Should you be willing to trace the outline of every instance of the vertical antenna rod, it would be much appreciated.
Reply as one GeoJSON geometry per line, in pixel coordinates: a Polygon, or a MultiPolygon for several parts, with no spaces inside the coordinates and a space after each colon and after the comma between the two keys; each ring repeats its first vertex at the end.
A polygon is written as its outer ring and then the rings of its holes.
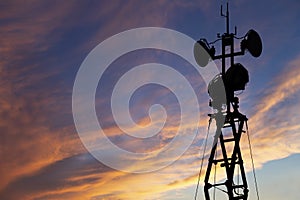
{"type": "Polygon", "coordinates": [[[227,8],[226,15],[226,23],[227,29],[226,27],[227,33],[228,35],[229,33],[229,15],[228,2],[227,1],[227,6],[226,10],[227,8]]]}
{"type": "Polygon", "coordinates": [[[223,7],[221,4],[221,16],[225,17],[226,19],[226,33],[229,34],[229,12],[228,3],[227,1],[226,8],[226,14],[223,14],[223,7]]]}

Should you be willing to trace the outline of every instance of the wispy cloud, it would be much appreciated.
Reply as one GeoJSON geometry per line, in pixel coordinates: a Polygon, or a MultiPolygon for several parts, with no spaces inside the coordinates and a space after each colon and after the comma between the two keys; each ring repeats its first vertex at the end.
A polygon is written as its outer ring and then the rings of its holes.
{"type": "Polygon", "coordinates": [[[255,156],[259,165],[270,160],[283,158],[291,154],[300,152],[298,140],[298,135],[300,126],[296,119],[298,119],[299,115],[295,109],[300,104],[297,100],[299,97],[300,71],[299,72],[300,57],[298,56],[293,60],[286,64],[286,65],[278,77],[274,77],[272,84],[257,103],[256,112],[250,119],[251,135],[255,149],[257,149],[255,156]]]}
{"type": "MultiPolygon", "coordinates": [[[[194,186],[197,178],[200,162],[200,154],[203,150],[202,142],[204,138],[208,119],[204,115],[197,124],[188,123],[183,126],[187,135],[191,127],[200,126],[200,132],[193,144],[181,158],[168,167],[156,172],[141,174],[130,174],[114,170],[100,163],[85,150],[73,126],[71,108],[71,90],[75,72],[74,61],[79,68],[81,60],[77,55],[87,52],[105,38],[124,30],[141,26],[168,26],[176,11],[185,8],[200,8],[210,16],[210,4],[205,1],[183,3],[170,1],[146,2],[141,1],[115,2],[110,1],[97,3],[91,1],[87,3],[52,1],[47,2],[33,1],[27,2],[10,1],[1,4],[1,30],[0,47],[2,58],[0,62],[0,106],[0,128],[1,132],[0,149],[0,198],[5,199],[83,199],[161,199],[167,193],[194,186]]],[[[300,152],[299,137],[300,126],[297,120],[300,116],[297,112],[299,106],[300,70],[300,56],[286,65],[282,73],[277,77],[271,79],[270,90],[262,96],[258,95],[255,100],[258,104],[249,120],[250,130],[256,166],[261,167],[268,161],[285,157],[300,152]]],[[[107,136],[123,148],[135,152],[149,152],[157,150],[169,143],[178,129],[178,113],[171,109],[165,126],[161,133],[149,140],[129,138],[113,123],[111,114],[105,109],[99,118],[104,120],[104,129],[107,136]]],[[[139,98],[131,111],[137,123],[144,127],[150,122],[147,110],[156,100],[163,102],[169,100],[170,91],[162,90],[150,91],[153,98],[139,98]]],[[[242,144],[247,171],[251,169],[246,137],[242,137],[242,144]]],[[[96,98],[97,106],[106,105],[107,97],[96,98]]],[[[157,159],[153,165],[175,159],[171,157],[157,159]]],[[[204,96],[206,90],[202,84],[198,95],[204,96]]],[[[171,108],[176,105],[176,100],[165,106],[171,108]]],[[[207,95],[200,104],[206,106],[207,95]]],[[[208,163],[206,158],[204,166],[208,163]]],[[[137,127],[129,127],[133,130],[137,127]]]]}
{"type": "MultiPolygon", "coordinates": [[[[58,38],[50,36],[61,23],[59,18],[64,17],[67,11],[70,7],[65,4],[60,4],[64,10],[57,10],[53,8],[58,5],[54,3],[49,5],[34,1],[28,2],[18,6],[13,1],[2,3],[1,12],[1,17],[2,21],[1,28],[2,35],[1,40],[1,52],[3,59],[1,62],[1,77],[0,81],[1,87],[1,110],[0,114],[1,118],[1,132],[3,136],[0,143],[1,147],[0,155],[1,157],[1,166],[0,170],[3,178],[0,184],[0,190],[18,178],[32,173],[64,157],[69,155],[61,141],[74,145],[76,138],[72,135],[66,133],[75,131],[67,124],[57,132],[55,121],[50,119],[58,112],[60,116],[66,114],[65,105],[65,99],[57,94],[64,94],[65,85],[60,88],[55,88],[48,80],[54,81],[58,73],[59,69],[52,69],[44,66],[53,62],[53,58],[44,55],[58,38]],[[59,100],[61,104],[56,104],[59,100]]],[[[83,150],[79,142],[78,151],[83,150]]]]}

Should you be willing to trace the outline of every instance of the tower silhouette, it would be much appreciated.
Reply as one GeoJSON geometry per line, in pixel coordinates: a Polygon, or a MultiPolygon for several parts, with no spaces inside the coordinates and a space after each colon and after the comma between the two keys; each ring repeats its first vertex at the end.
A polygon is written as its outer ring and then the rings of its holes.
{"type": "MultiPolygon", "coordinates": [[[[208,161],[207,169],[204,180],[204,194],[206,200],[211,200],[211,189],[216,188],[227,194],[229,200],[248,199],[249,192],[244,163],[240,146],[240,142],[242,134],[246,133],[248,128],[246,115],[239,112],[239,101],[234,92],[244,90],[249,80],[248,72],[242,64],[233,62],[235,57],[244,55],[247,50],[253,57],[260,57],[262,50],[262,42],[257,32],[252,29],[248,31],[246,35],[240,38],[237,37],[237,27],[234,33],[229,33],[229,11],[227,2],[226,11],[225,15],[221,5],[221,16],[226,17],[226,32],[221,35],[217,35],[218,39],[212,43],[208,43],[206,39],[201,39],[194,45],[194,55],[197,62],[201,67],[205,67],[211,58],[212,60],[221,59],[222,63],[222,72],[211,81],[208,87],[208,91],[211,98],[210,105],[214,110],[213,114],[209,114],[210,122],[214,120],[216,123],[216,130],[213,143],[208,161]],[[213,184],[211,181],[213,164],[215,168],[220,167],[226,173],[225,180],[218,183],[214,176],[213,184]],[[222,42],[221,55],[215,55],[216,49],[211,45],[218,41],[222,42]],[[234,39],[242,39],[240,46],[240,51],[235,52],[234,39]],[[230,65],[227,71],[226,59],[230,59],[230,65]],[[218,148],[221,154],[217,157],[218,148]],[[229,47],[229,53],[225,52],[229,47]],[[202,48],[205,52],[198,50],[202,48]]],[[[215,200],[215,191],[213,194],[215,200]]]]}

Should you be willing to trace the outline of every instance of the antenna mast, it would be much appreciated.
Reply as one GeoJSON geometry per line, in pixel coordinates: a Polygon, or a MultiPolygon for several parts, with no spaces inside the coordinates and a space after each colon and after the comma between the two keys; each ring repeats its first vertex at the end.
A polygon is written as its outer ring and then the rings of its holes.
{"type": "MultiPolygon", "coordinates": [[[[244,66],[239,63],[234,63],[234,57],[244,55],[246,50],[254,57],[260,57],[262,50],[262,42],[257,32],[251,29],[247,33],[244,37],[237,38],[237,28],[235,27],[234,33],[230,33],[229,28],[229,7],[227,2],[226,7],[226,14],[223,13],[223,6],[221,6],[221,16],[226,18],[226,32],[221,35],[217,35],[218,38],[215,42],[209,43],[205,39],[201,39],[194,45],[194,55],[197,62],[201,67],[205,67],[210,60],[222,59],[222,70],[221,74],[216,76],[210,83],[208,87],[209,94],[211,98],[210,105],[214,110],[214,114],[209,114],[210,120],[215,120],[216,124],[216,131],[213,144],[209,158],[204,181],[204,192],[206,200],[210,200],[211,190],[213,188],[214,200],[216,189],[225,192],[229,200],[247,200],[249,191],[240,145],[240,141],[242,134],[246,132],[244,126],[247,126],[247,117],[239,112],[239,99],[235,95],[234,91],[244,90],[249,78],[248,72],[244,66]],[[216,177],[211,178],[211,173],[213,165],[215,169],[214,175],[216,175],[216,169],[219,168],[223,169],[226,175],[225,180],[221,182],[216,182],[216,177]],[[221,40],[222,44],[221,55],[215,55],[215,50],[214,46],[210,47],[210,45],[221,40]],[[241,50],[236,52],[234,49],[234,39],[242,39],[241,44],[241,50]],[[226,59],[230,58],[230,66],[226,72],[226,59]],[[220,93],[220,81],[222,83],[225,94],[220,93]],[[226,52],[226,47],[229,47],[230,52],[226,52]],[[202,49],[207,52],[204,56],[202,49]]],[[[196,200],[197,190],[196,192],[195,198],[196,200]]]]}

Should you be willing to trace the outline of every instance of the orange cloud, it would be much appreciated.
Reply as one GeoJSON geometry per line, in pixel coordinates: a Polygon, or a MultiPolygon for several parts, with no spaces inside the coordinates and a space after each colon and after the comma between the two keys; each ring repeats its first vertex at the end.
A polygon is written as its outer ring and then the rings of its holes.
{"type": "MultiPolygon", "coordinates": [[[[0,26],[5,34],[1,39],[1,49],[5,59],[1,61],[0,97],[0,129],[2,133],[0,143],[0,172],[1,176],[0,189],[0,198],[5,199],[83,199],[161,199],[167,193],[195,186],[200,163],[200,157],[204,147],[198,144],[204,139],[208,118],[203,116],[198,124],[184,124],[185,134],[189,134],[189,128],[200,125],[200,133],[194,143],[182,157],[171,165],[157,172],[141,174],[129,174],[113,170],[101,164],[86,152],[77,135],[72,120],[70,104],[70,87],[68,91],[69,96],[64,93],[63,88],[55,88],[50,84],[46,85],[44,81],[52,78],[58,74],[58,69],[46,71],[32,54],[44,52],[63,35],[58,27],[65,26],[76,26],[77,20],[85,21],[76,15],[76,11],[81,10],[75,4],[67,3],[45,4],[33,0],[30,5],[26,4],[18,6],[8,4],[0,13],[2,19],[7,18],[17,22],[0,26]],[[70,121],[65,122],[66,118],[70,121]]],[[[298,119],[292,111],[296,109],[298,105],[287,105],[280,109],[276,106],[299,94],[300,72],[298,67],[300,63],[300,56],[287,65],[283,74],[275,79],[270,92],[261,99],[254,115],[250,117],[249,123],[256,166],[260,167],[268,161],[285,157],[291,154],[300,152],[298,133],[300,129],[298,119]],[[269,118],[274,113],[279,115],[274,119],[269,118]]],[[[193,2],[184,5],[181,1],[173,4],[167,1],[160,1],[158,5],[152,2],[147,4],[132,2],[120,7],[117,3],[109,4],[99,12],[87,18],[96,22],[104,16],[111,17],[111,13],[115,14],[112,21],[107,21],[92,38],[90,42],[96,41],[119,31],[143,25],[162,26],[169,20],[157,14],[169,10],[170,15],[173,6],[194,6],[193,2]],[[138,12],[137,14],[129,17],[125,23],[119,18],[127,18],[128,13],[138,12]],[[148,16],[147,20],[136,16],[148,16]]],[[[175,134],[178,128],[172,120],[179,120],[174,116],[170,116],[171,123],[166,126],[160,134],[159,143],[145,143],[135,140],[125,140],[118,143],[121,147],[126,147],[139,152],[154,151],[166,145],[175,134]]],[[[242,139],[242,149],[247,170],[252,169],[245,135],[242,139]]],[[[105,133],[112,138],[123,134],[117,126],[106,126],[105,133]]],[[[171,160],[172,156],[155,161],[153,165],[171,160]]],[[[139,119],[140,125],[147,125],[149,117],[139,119]]],[[[208,147],[204,164],[205,170],[210,146],[208,147]]],[[[225,176],[221,172],[219,179],[225,176]]],[[[213,129],[210,138],[210,143],[213,135],[213,129]]],[[[104,99],[96,99],[101,103],[104,99]]]]}

